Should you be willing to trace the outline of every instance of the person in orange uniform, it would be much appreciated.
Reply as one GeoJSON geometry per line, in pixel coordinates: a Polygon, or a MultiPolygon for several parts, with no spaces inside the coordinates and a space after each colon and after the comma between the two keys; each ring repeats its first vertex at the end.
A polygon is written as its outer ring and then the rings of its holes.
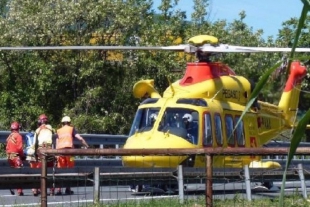
{"type": "MultiPolygon", "coordinates": [[[[19,134],[20,125],[19,123],[15,121],[16,122],[12,122],[10,127],[11,129],[11,133],[6,140],[6,150],[7,158],[9,165],[13,168],[19,168],[23,167],[24,154],[23,149],[23,139],[20,133],[19,134]]],[[[22,188],[18,188],[17,191],[17,192],[19,196],[23,196],[24,194],[22,188]]],[[[11,190],[11,193],[14,194],[14,191],[11,190]]]]}
{"type": "MultiPolygon", "coordinates": [[[[38,119],[38,127],[35,132],[34,136],[35,154],[35,161],[30,161],[30,167],[33,168],[41,168],[41,162],[40,157],[38,154],[38,150],[41,149],[51,149],[52,147],[52,137],[54,132],[52,128],[48,123],[48,118],[45,114],[41,114],[38,119]]],[[[47,167],[54,167],[55,158],[56,157],[51,155],[46,157],[47,161],[47,167]]],[[[33,195],[36,196],[40,193],[39,189],[32,189],[33,195]]],[[[50,190],[50,194],[53,194],[54,190],[52,187],[50,190]]]]}
{"type": "MultiPolygon", "coordinates": [[[[74,148],[73,143],[73,139],[75,138],[81,141],[83,145],[87,148],[89,147],[85,140],[84,139],[81,135],[77,133],[76,129],[72,126],[71,125],[71,118],[68,116],[64,116],[62,119],[62,127],[57,130],[56,145],[56,149],[70,149],[74,148]]],[[[72,156],[58,156],[57,161],[57,167],[60,168],[73,168],[74,166],[74,160],[72,156]]],[[[65,194],[73,194],[73,192],[68,186],[65,191],[65,194]]],[[[62,193],[60,188],[58,188],[56,193],[57,195],[61,195],[62,193]]]]}

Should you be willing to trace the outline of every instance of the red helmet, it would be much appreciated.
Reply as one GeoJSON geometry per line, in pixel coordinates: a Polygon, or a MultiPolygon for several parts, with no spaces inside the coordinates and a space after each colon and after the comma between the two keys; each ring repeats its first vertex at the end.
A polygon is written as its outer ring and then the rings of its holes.
{"type": "Polygon", "coordinates": [[[45,114],[41,114],[38,119],[38,123],[39,125],[43,124],[47,124],[48,120],[48,118],[45,114]]]}
{"type": "Polygon", "coordinates": [[[16,122],[12,122],[11,125],[11,130],[19,130],[20,126],[18,122],[14,121],[16,122]]]}
{"type": "Polygon", "coordinates": [[[46,120],[47,122],[48,118],[45,114],[41,114],[39,117],[39,120],[46,120]]]}

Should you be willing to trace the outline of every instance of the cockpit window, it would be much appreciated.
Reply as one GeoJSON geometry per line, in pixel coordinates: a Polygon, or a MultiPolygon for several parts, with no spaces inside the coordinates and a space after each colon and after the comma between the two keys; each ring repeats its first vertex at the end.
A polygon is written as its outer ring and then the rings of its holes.
{"type": "Polygon", "coordinates": [[[178,99],[176,103],[183,104],[189,104],[197,106],[207,106],[207,104],[205,100],[201,99],[185,98],[181,98],[179,99],[178,99]]]}
{"type": "Polygon", "coordinates": [[[138,110],[134,119],[133,125],[132,125],[129,136],[130,136],[136,133],[137,132],[150,131],[152,128],[154,124],[157,119],[160,108],[154,107],[152,108],[142,108],[138,110]]]}
{"type": "Polygon", "coordinates": [[[198,112],[194,110],[190,109],[182,108],[167,108],[163,116],[161,122],[160,120],[158,131],[167,132],[183,138],[192,143],[193,144],[197,144],[198,142],[198,130],[199,126],[198,117],[198,112]]]}
{"type": "Polygon", "coordinates": [[[145,99],[140,105],[147,104],[151,104],[155,103],[160,99],[156,98],[147,98],[149,99],[145,99]]]}

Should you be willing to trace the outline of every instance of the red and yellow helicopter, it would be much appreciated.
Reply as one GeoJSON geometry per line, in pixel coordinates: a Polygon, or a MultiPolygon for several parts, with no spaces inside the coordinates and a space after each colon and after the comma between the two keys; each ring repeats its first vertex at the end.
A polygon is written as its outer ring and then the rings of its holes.
{"type": "MultiPolygon", "coordinates": [[[[298,106],[301,83],[307,71],[305,66],[298,61],[292,61],[290,68],[290,73],[278,105],[260,101],[255,102],[240,121],[241,114],[245,110],[254,86],[249,80],[244,77],[236,75],[230,67],[220,62],[211,62],[209,57],[213,54],[231,52],[244,53],[267,52],[290,52],[292,48],[274,48],[234,46],[219,44],[216,37],[205,35],[200,35],[189,39],[189,44],[175,46],[163,47],[162,50],[173,50],[196,54],[197,62],[187,63],[186,70],[183,78],[174,82],[160,95],[154,87],[154,80],[142,80],[136,83],[133,88],[134,97],[141,98],[148,97],[139,105],[129,135],[124,147],[126,149],[188,148],[228,147],[243,148],[252,148],[261,147],[283,131],[291,129],[295,124],[296,111],[298,106]]],[[[122,156],[123,166],[136,167],[169,167],[173,168],[182,165],[192,167],[205,167],[204,156],[170,156],[122,156]]],[[[240,167],[244,166],[270,168],[280,167],[278,163],[272,162],[262,162],[260,156],[216,156],[213,162],[214,167],[240,167]]],[[[309,52],[310,48],[296,48],[296,52],[309,52]]]]}

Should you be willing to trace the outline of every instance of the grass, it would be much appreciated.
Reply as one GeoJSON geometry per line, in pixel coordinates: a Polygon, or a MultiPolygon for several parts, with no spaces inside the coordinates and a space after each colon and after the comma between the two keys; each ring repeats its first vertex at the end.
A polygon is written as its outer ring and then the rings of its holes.
{"type": "MultiPolygon", "coordinates": [[[[79,204],[78,207],[121,207],[202,207],[206,206],[205,200],[205,196],[198,196],[193,199],[185,199],[184,203],[180,204],[179,200],[177,198],[149,199],[144,199],[132,201],[133,200],[127,201],[120,201],[107,203],[93,204],[79,204]]],[[[279,197],[271,198],[257,199],[250,201],[248,201],[238,194],[237,194],[231,199],[213,199],[213,207],[279,207],[279,197]]],[[[291,196],[285,197],[284,203],[286,207],[310,207],[310,201],[302,199],[302,197],[296,194],[291,196]]]]}

